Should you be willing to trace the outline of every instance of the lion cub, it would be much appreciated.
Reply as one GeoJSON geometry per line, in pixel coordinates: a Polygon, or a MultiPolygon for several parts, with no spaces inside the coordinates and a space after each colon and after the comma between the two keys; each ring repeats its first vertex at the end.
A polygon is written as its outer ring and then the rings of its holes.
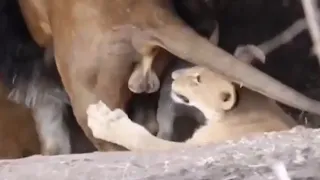
{"type": "MultiPolygon", "coordinates": [[[[223,92],[220,92],[220,104],[216,105],[219,99],[214,100],[210,92],[215,92],[216,84],[212,80],[217,75],[205,68],[197,66],[196,67],[180,70],[179,75],[176,75],[175,79],[172,85],[173,92],[172,93],[173,98],[176,102],[180,102],[187,105],[193,106],[201,110],[204,114],[207,120],[207,124],[195,132],[192,138],[186,142],[197,144],[206,144],[212,142],[220,142],[229,139],[237,139],[252,133],[276,131],[286,130],[291,128],[296,125],[295,121],[288,115],[272,100],[262,95],[243,87],[234,86],[237,90],[237,101],[229,111],[223,111],[224,106],[229,106],[232,104],[223,105],[224,101],[234,97],[227,94],[227,91],[223,92]],[[197,83],[194,88],[190,86],[195,81],[197,83]],[[211,118],[219,116],[213,120],[211,118]],[[218,109],[219,105],[222,109],[218,109]]],[[[230,101],[229,103],[234,102],[234,100],[230,101]]]]}
{"type": "Polygon", "coordinates": [[[216,143],[231,139],[236,140],[249,134],[265,132],[287,130],[296,125],[295,121],[283,112],[277,104],[272,100],[246,88],[240,88],[227,81],[222,77],[203,67],[195,66],[195,67],[178,70],[172,74],[174,80],[172,84],[172,97],[176,102],[195,107],[202,111],[208,122],[196,131],[190,139],[183,143],[164,140],[151,135],[145,128],[131,121],[125,113],[121,109],[116,109],[112,111],[101,101],[96,104],[90,105],[87,110],[88,118],[88,125],[91,129],[95,137],[101,139],[118,144],[135,151],[142,150],[162,150],[171,149],[177,147],[193,145],[205,145],[211,143],[216,143]]]}

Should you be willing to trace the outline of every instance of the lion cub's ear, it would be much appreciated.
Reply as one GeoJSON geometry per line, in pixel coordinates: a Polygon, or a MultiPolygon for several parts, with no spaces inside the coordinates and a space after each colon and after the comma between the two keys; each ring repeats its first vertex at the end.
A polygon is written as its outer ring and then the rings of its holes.
{"type": "Polygon", "coordinates": [[[227,84],[219,94],[219,97],[218,97],[220,101],[222,109],[226,111],[229,110],[230,110],[234,107],[236,103],[237,97],[236,89],[234,85],[230,83],[231,84],[227,84]]]}
{"type": "Polygon", "coordinates": [[[222,106],[223,110],[227,111],[228,110],[232,109],[235,106],[236,102],[236,95],[232,93],[226,92],[224,92],[220,94],[220,97],[222,102],[222,106]]]}

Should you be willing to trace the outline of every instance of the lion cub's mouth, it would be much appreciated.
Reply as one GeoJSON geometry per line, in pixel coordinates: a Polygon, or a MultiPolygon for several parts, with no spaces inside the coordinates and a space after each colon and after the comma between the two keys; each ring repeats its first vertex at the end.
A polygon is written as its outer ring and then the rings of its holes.
{"type": "Polygon", "coordinates": [[[185,96],[173,91],[171,91],[171,98],[177,103],[185,104],[189,104],[190,102],[190,100],[185,96]]]}

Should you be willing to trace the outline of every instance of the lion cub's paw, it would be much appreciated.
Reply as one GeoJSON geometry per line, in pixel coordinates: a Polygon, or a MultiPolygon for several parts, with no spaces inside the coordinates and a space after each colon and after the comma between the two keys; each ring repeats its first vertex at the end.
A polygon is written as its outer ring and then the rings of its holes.
{"type": "Polygon", "coordinates": [[[134,70],[134,71],[130,77],[129,81],[128,82],[128,86],[130,90],[131,91],[135,93],[144,93],[142,92],[148,93],[152,93],[157,91],[160,87],[160,82],[158,77],[155,72],[151,70],[145,75],[143,74],[142,70],[138,68],[139,69],[134,70]]]}
{"type": "Polygon", "coordinates": [[[89,106],[87,110],[88,120],[88,126],[92,131],[94,137],[97,138],[108,141],[109,141],[117,143],[115,141],[119,133],[123,131],[126,131],[127,124],[131,124],[132,123],[128,117],[125,112],[124,112],[120,109],[111,110],[101,101],[100,101],[96,104],[89,105],[89,106]]]}

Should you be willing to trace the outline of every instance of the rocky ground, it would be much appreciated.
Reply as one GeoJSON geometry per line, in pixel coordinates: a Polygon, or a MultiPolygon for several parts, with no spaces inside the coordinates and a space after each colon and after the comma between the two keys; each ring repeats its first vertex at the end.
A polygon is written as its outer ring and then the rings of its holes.
{"type": "Polygon", "coordinates": [[[288,180],[287,173],[292,180],[305,179],[315,180],[320,178],[320,148],[320,130],[307,129],[299,127],[287,132],[271,133],[267,133],[263,135],[245,138],[236,143],[232,141],[200,148],[180,149],[164,152],[146,152],[142,153],[124,152],[80,154],[76,155],[50,157],[34,156],[19,160],[5,160],[0,162],[0,175],[1,179],[14,180],[20,179],[29,180],[35,180],[39,179],[54,180],[60,179],[69,180],[100,180],[104,179],[113,180],[140,180],[148,179],[152,180],[156,179],[173,180],[181,179],[188,180],[244,180],[265,180],[288,180]]]}

